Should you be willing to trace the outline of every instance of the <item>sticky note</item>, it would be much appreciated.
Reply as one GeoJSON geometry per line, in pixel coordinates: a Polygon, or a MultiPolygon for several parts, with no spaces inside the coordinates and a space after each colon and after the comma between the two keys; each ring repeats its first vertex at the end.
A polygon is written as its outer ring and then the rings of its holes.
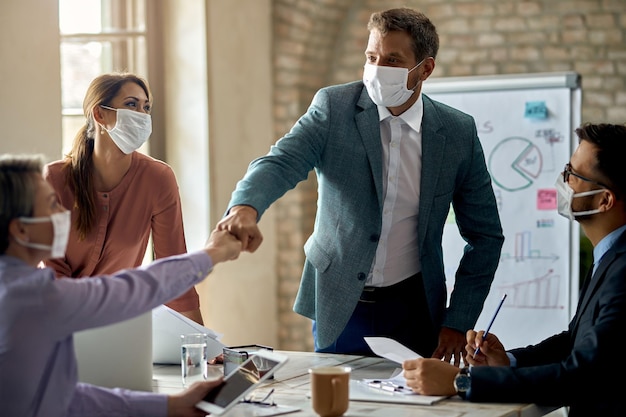
{"type": "Polygon", "coordinates": [[[523,117],[533,119],[548,119],[548,110],[546,105],[544,101],[533,101],[531,102],[525,102],[525,113],[523,117]]]}
{"type": "Polygon", "coordinates": [[[557,208],[557,191],[554,189],[538,189],[537,192],[537,210],[553,210],[557,208]]]}

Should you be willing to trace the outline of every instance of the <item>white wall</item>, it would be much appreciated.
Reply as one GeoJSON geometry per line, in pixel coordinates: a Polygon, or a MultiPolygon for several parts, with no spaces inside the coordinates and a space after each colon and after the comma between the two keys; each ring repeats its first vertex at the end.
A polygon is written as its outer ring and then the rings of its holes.
{"type": "Polygon", "coordinates": [[[1,93],[0,108],[0,153],[42,153],[50,160],[59,159],[61,155],[61,101],[58,14],[58,0],[2,0],[0,4],[0,89],[1,93]]]}
{"type": "MultiPolygon", "coordinates": [[[[271,32],[271,8],[269,0],[242,0],[234,8],[232,2],[220,1],[183,0],[174,4],[166,2],[164,48],[166,55],[164,75],[166,90],[167,159],[177,173],[182,195],[186,236],[189,250],[199,248],[223,215],[235,184],[243,175],[249,162],[256,157],[266,153],[274,139],[272,135],[271,32]]],[[[234,345],[255,343],[277,346],[277,281],[275,271],[275,226],[271,209],[260,222],[265,242],[255,254],[244,254],[236,261],[218,265],[208,279],[198,286],[203,316],[208,327],[224,334],[223,343],[234,345]]]]}

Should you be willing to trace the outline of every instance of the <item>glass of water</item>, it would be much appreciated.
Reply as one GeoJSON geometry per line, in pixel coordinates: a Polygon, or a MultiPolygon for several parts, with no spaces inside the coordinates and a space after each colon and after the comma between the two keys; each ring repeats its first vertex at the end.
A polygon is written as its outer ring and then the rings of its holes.
{"type": "Polygon", "coordinates": [[[184,387],[188,387],[195,382],[208,379],[207,352],[207,342],[208,334],[199,333],[181,335],[181,360],[182,382],[184,387]]]}

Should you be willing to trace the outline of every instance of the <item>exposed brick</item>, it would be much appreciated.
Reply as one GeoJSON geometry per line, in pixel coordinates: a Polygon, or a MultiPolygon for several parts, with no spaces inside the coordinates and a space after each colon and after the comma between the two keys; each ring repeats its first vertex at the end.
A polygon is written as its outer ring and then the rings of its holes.
{"type": "Polygon", "coordinates": [[[527,47],[515,47],[510,50],[510,56],[513,60],[520,61],[530,62],[541,58],[539,49],[536,47],[529,46],[527,47]]]}
{"type": "Polygon", "coordinates": [[[613,94],[609,92],[586,91],[585,94],[585,99],[586,103],[592,105],[605,107],[609,108],[609,107],[614,105],[613,94]]]}
{"type": "Polygon", "coordinates": [[[494,29],[504,32],[521,31],[527,29],[527,26],[523,18],[512,16],[514,17],[503,17],[497,20],[494,24],[494,29]]]}
{"type": "MultiPolygon", "coordinates": [[[[621,106],[626,106],[626,91],[617,91],[616,94],[615,104],[621,106]]],[[[626,118],[624,118],[624,122],[626,123],[626,118]]]]}
{"type": "Polygon", "coordinates": [[[578,29],[582,28],[584,25],[584,15],[577,13],[573,13],[569,14],[566,14],[560,17],[560,25],[555,26],[558,31],[559,26],[563,28],[567,28],[578,29]]]}
{"type": "Polygon", "coordinates": [[[585,20],[588,28],[597,28],[604,29],[612,27],[615,27],[616,22],[615,21],[615,15],[607,13],[597,14],[592,13],[587,15],[585,20]]]}
{"type": "Polygon", "coordinates": [[[623,34],[621,29],[615,29],[613,30],[596,30],[590,31],[589,35],[589,39],[590,43],[596,45],[619,44],[623,43],[623,34]]]}
{"type": "Polygon", "coordinates": [[[562,21],[561,17],[552,15],[540,15],[538,16],[534,16],[526,20],[527,25],[530,30],[536,31],[540,31],[546,34],[559,31],[562,26],[562,21]]]}
{"type": "Polygon", "coordinates": [[[583,106],[582,113],[582,121],[585,122],[599,123],[607,121],[607,109],[600,107],[596,107],[589,105],[585,105],[587,106],[583,106]]]}
{"type": "Polygon", "coordinates": [[[610,123],[621,124],[626,123],[626,107],[611,107],[606,110],[606,122],[610,123]]]}
{"type": "Polygon", "coordinates": [[[542,11],[541,5],[537,2],[529,1],[521,1],[516,4],[516,13],[520,15],[529,16],[534,16],[540,14],[542,11]]]}
{"type": "Polygon", "coordinates": [[[582,29],[575,29],[573,30],[566,30],[561,33],[561,37],[564,44],[569,45],[580,43],[587,42],[589,34],[586,30],[582,29]]]}
{"type": "Polygon", "coordinates": [[[480,46],[486,47],[502,45],[504,44],[506,38],[502,34],[496,33],[487,33],[483,34],[477,35],[477,44],[480,46]]]}
{"type": "Polygon", "coordinates": [[[541,55],[543,60],[548,61],[562,61],[570,59],[570,50],[565,45],[555,46],[548,46],[543,47],[541,55]]]}

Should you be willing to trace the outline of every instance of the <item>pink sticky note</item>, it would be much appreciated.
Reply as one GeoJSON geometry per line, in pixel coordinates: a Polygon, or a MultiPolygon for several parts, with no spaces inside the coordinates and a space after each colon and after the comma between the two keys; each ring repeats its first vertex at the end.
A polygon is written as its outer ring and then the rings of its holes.
{"type": "Polygon", "coordinates": [[[556,189],[537,189],[537,210],[555,210],[557,207],[557,193],[556,189]]]}

